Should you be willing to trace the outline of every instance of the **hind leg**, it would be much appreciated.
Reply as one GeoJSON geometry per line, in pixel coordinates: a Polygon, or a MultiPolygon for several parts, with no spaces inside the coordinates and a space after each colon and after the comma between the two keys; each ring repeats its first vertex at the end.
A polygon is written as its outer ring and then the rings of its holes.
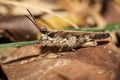
{"type": "Polygon", "coordinates": [[[93,47],[97,45],[97,43],[94,39],[93,41],[90,41],[83,44],[82,47],[89,47],[89,46],[93,47]]]}

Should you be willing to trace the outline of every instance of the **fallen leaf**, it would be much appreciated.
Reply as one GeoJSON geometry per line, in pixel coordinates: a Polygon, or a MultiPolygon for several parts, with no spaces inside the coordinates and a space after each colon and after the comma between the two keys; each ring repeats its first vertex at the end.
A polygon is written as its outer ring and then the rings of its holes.
{"type": "Polygon", "coordinates": [[[21,61],[11,63],[7,64],[1,64],[1,66],[4,72],[8,78],[8,79],[12,80],[11,79],[19,80],[17,79],[27,80],[31,79],[32,80],[66,80],[64,79],[73,80],[79,80],[83,79],[83,80],[87,79],[92,80],[114,80],[119,76],[117,71],[119,66],[120,53],[115,51],[118,48],[114,47],[115,48],[111,47],[114,45],[112,43],[108,43],[108,44],[99,45],[95,47],[92,47],[82,48],[73,52],[64,52],[64,55],[58,58],[49,58],[49,59],[45,57],[44,59],[44,57],[41,59],[37,59],[30,62],[28,62],[21,64],[21,61]]]}

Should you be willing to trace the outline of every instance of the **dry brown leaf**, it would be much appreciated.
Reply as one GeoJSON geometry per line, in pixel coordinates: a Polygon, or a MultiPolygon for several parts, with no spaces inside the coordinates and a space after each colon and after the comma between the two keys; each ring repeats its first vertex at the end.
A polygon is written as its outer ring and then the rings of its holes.
{"type": "Polygon", "coordinates": [[[37,34],[38,30],[33,23],[24,16],[4,16],[6,17],[1,17],[0,20],[0,29],[5,30],[6,34],[10,35],[8,36],[3,35],[5,36],[5,37],[12,41],[21,41],[32,40],[36,40],[37,38],[37,34]],[[12,40],[11,38],[12,36],[12,40]]]}
{"type": "Polygon", "coordinates": [[[8,64],[3,64],[1,65],[3,70],[9,79],[13,79],[17,80],[18,79],[27,80],[31,79],[32,80],[66,80],[64,79],[73,80],[79,80],[83,79],[96,80],[116,80],[120,76],[118,72],[117,71],[119,67],[120,53],[116,52],[116,47],[113,48],[113,44],[109,43],[107,44],[99,45],[95,47],[92,47],[82,48],[74,52],[65,52],[64,55],[58,58],[50,58],[52,59],[44,58],[39,60],[39,59],[34,60],[30,62],[28,62],[21,64],[22,61],[13,62],[8,64]]]}
{"type": "Polygon", "coordinates": [[[33,57],[39,55],[40,55],[40,49],[36,47],[31,45],[32,46],[24,46],[20,48],[19,48],[10,54],[6,59],[1,62],[4,63],[15,61],[21,59],[23,59],[29,57],[33,57]]]}

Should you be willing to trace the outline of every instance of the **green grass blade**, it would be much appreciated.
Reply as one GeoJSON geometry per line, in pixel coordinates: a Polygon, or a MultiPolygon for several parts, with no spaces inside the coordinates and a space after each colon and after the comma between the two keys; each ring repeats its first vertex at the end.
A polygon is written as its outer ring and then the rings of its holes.
{"type": "Polygon", "coordinates": [[[115,22],[117,23],[112,23],[105,26],[104,29],[106,31],[107,31],[111,32],[120,30],[120,22],[115,22]]]}
{"type": "Polygon", "coordinates": [[[101,29],[99,28],[80,28],[76,29],[72,28],[66,29],[68,30],[72,30],[81,31],[94,32],[96,32],[107,31],[111,32],[120,30],[120,22],[115,22],[117,23],[112,23],[105,26],[103,26],[105,27],[101,29]]]}
{"type": "Polygon", "coordinates": [[[0,48],[13,47],[17,47],[29,45],[36,44],[40,42],[37,40],[34,41],[31,41],[19,42],[12,43],[0,44],[0,48]]]}
{"type": "Polygon", "coordinates": [[[70,30],[81,31],[94,32],[98,32],[103,31],[103,29],[93,28],[81,28],[77,29],[73,28],[70,28],[66,30],[70,30]]]}

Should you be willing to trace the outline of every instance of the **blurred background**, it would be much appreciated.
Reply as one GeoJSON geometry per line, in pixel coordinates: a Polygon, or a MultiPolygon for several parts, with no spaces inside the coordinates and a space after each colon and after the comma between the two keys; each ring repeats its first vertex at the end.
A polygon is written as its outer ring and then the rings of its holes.
{"type": "MultiPolygon", "coordinates": [[[[93,49],[89,48],[88,49],[88,53],[83,50],[84,51],[79,54],[83,53],[84,54],[82,56],[86,56],[80,59],[86,59],[87,61],[91,61],[90,59],[93,59],[93,64],[97,60],[97,64],[102,62],[103,63],[107,64],[107,65],[113,61],[112,65],[114,66],[113,63],[117,63],[116,64],[120,63],[119,56],[117,53],[119,54],[120,48],[120,0],[0,0],[0,45],[4,43],[10,43],[19,42],[30,41],[39,40],[40,36],[40,33],[38,29],[25,15],[26,15],[32,18],[27,10],[28,9],[32,14],[35,17],[36,23],[39,27],[40,28],[45,27],[49,29],[50,30],[71,30],[75,31],[94,32],[108,32],[111,34],[111,38],[110,43],[111,46],[107,45],[110,49],[110,50],[104,46],[104,50],[102,49],[103,47],[98,47],[96,50],[101,49],[98,52],[95,51],[95,54],[91,54],[87,55],[93,49]],[[86,58],[91,56],[88,55],[93,55],[92,58],[86,58]],[[113,50],[114,48],[113,53],[116,53],[112,55],[112,48],[113,50]],[[108,53],[109,54],[104,54],[104,52],[108,53]],[[94,56],[96,53],[97,55],[98,56],[94,56]],[[100,54],[100,58],[96,57],[99,56],[100,54]],[[93,57],[95,57],[95,60],[94,60],[93,57]],[[108,61],[109,62],[104,62],[108,60],[108,61]],[[99,60],[104,60],[102,61],[99,60]],[[118,63],[117,62],[118,59],[118,63]]],[[[0,48],[0,60],[4,60],[6,56],[7,56],[12,53],[13,55],[11,56],[13,56],[10,60],[15,58],[15,61],[18,57],[18,60],[22,55],[22,58],[27,55],[28,56],[39,54],[40,49],[32,46],[26,47],[21,48],[19,49],[15,47],[10,48],[6,48],[4,45],[4,48],[0,48]],[[36,49],[35,50],[32,54],[32,49],[36,49]],[[14,54],[18,55],[16,57],[14,54]]],[[[118,79],[115,80],[119,80],[120,71],[120,67],[118,67],[118,72],[117,74],[116,72],[118,79]]],[[[0,66],[0,75],[4,76],[4,75],[0,66]]],[[[8,70],[5,66],[5,70],[7,69],[9,72],[9,64],[8,66],[8,70]]],[[[3,66],[3,71],[4,69],[4,64],[3,66]]],[[[105,67],[106,68],[103,64],[101,65],[105,67]]],[[[93,70],[92,71],[88,71],[88,72],[92,72],[93,70]]],[[[81,56],[79,56],[77,57],[81,57],[81,56]]],[[[110,72],[108,71],[107,71],[105,72],[110,72]]],[[[36,70],[36,65],[35,68],[36,70]]],[[[93,52],[94,53],[94,49],[93,52]]]]}
{"type": "Polygon", "coordinates": [[[120,27],[120,23],[119,25],[120,17],[120,1],[118,0],[4,0],[6,1],[0,0],[0,43],[6,43],[11,42],[22,41],[35,40],[39,38],[38,34],[39,32],[38,30],[32,22],[25,17],[25,15],[28,15],[29,17],[29,14],[26,9],[29,9],[30,11],[34,16],[36,20],[39,27],[46,27],[49,29],[65,30],[65,29],[69,30],[88,31],[93,31],[97,32],[100,31],[105,32],[103,31],[110,32],[113,38],[113,41],[119,48],[120,44],[119,40],[120,38],[120,31],[119,33],[120,27]]]}

